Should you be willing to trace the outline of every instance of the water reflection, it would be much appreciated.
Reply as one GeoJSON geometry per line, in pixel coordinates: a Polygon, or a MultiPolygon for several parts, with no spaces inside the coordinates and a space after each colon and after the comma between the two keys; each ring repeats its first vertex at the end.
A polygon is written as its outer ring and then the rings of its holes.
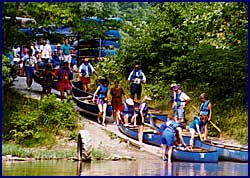
{"type": "Polygon", "coordinates": [[[21,162],[2,162],[2,175],[5,176],[64,176],[62,175],[72,176],[76,175],[81,176],[99,176],[103,175],[110,176],[143,176],[147,175],[160,176],[248,176],[248,163],[223,162],[215,163],[199,163],[179,162],[175,162],[169,163],[158,158],[139,157],[136,161],[128,161],[124,160],[116,161],[94,161],[90,163],[78,162],[74,162],[67,160],[61,160],[55,161],[51,160],[43,161],[21,162]]]}

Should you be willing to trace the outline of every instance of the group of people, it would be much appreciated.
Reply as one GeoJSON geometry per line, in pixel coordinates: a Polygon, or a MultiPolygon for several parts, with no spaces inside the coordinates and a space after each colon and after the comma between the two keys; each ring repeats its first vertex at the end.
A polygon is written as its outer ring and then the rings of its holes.
{"type": "MultiPolygon", "coordinates": [[[[34,76],[38,77],[45,93],[49,94],[55,79],[57,80],[57,88],[61,94],[61,99],[63,99],[65,90],[69,96],[70,94],[72,85],[73,73],[77,73],[77,80],[81,81],[83,89],[88,92],[90,91],[91,77],[93,74],[97,75],[97,73],[92,65],[89,63],[88,58],[84,58],[80,66],[76,66],[70,67],[70,63],[71,59],[70,54],[70,46],[68,43],[68,39],[66,39],[62,49],[59,43],[53,54],[50,46],[45,39],[39,49],[33,44],[27,54],[23,56],[22,60],[24,63],[26,73],[28,90],[30,90],[34,76]],[[37,72],[35,75],[35,71],[39,71],[42,66],[45,66],[41,73],[37,72]]],[[[165,161],[166,159],[165,153],[168,147],[168,161],[171,160],[172,151],[176,137],[180,140],[181,144],[188,149],[192,149],[195,135],[197,133],[202,141],[208,138],[208,123],[212,117],[212,105],[205,93],[201,93],[200,97],[202,102],[199,113],[189,125],[189,130],[191,134],[190,145],[188,148],[182,139],[182,129],[186,122],[185,115],[186,106],[190,103],[190,98],[186,93],[182,91],[179,85],[175,84],[171,84],[171,100],[173,112],[173,115],[169,116],[167,121],[161,126],[162,140],[162,157],[165,161]]],[[[148,116],[150,97],[146,95],[141,102],[142,84],[146,84],[146,79],[145,75],[140,68],[140,64],[136,63],[127,80],[127,87],[130,91],[130,97],[126,96],[124,89],[120,86],[119,81],[115,80],[113,86],[110,91],[110,98],[113,111],[114,125],[123,122],[124,126],[138,126],[138,138],[141,148],[143,148],[143,133],[145,118],[148,116]],[[136,108],[135,95],[139,102],[136,108]]],[[[93,96],[92,101],[97,103],[99,111],[98,114],[97,121],[105,127],[106,113],[108,102],[109,81],[107,79],[103,79],[96,89],[93,96]]]]}
{"type": "Polygon", "coordinates": [[[169,116],[168,121],[164,122],[160,127],[161,131],[160,133],[162,136],[161,144],[162,148],[162,159],[171,162],[171,157],[174,144],[175,145],[175,141],[177,141],[177,146],[179,140],[183,146],[188,150],[192,150],[194,143],[194,138],[196,133],[197,133],[201,141],[207,140],[208,136],[208,123],[212,118],[212,105],[207,96],[205,92],[200,95],[201,103],[200,109],[198,115],[194,117],[194,118],[189,125],[189,131],[191,135],[189,146],[188,148],[182,137],[182,129],[186,122],[185,117],[185,109],[190,100],[190,98],[181,90],[179,86],[175,84],[171,84],[171,88],[172,92],[171,95],[171,99],[173,111],[173,115],[169,116]],[[168,157],[166,157],[166,152],[167,150],[168,157]]]}

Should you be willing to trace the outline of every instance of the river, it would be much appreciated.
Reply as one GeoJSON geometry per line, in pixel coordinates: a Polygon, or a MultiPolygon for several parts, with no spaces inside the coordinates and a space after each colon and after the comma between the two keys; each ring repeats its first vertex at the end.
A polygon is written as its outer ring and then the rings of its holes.
{"type": "Polygon", "coordinates": [[[213,163],[200,163],[178,162],[174,162],[170,164],[166,162],[162,161],[157,157],[153,158],[150,156],[151,159],[147,160],[145,157],[137,158],[136,161],[128,161],[123,160],[115,161],[93,161],[90,163],[85,163],[75,162],[68,160],[48,160],[40,161],[18,162],[2,162],[2,175],[5,176],[80,176],[125,176],[248,176],[248,163],[225,162],[213,163]]]}

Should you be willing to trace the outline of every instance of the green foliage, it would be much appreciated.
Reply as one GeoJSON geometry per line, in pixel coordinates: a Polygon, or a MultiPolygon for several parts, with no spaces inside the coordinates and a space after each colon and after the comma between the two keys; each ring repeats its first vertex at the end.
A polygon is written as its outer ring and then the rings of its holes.
{"type": "MultiPolygon", "coordinates": [[[[18,143],[31,146],[38,145],[51,145],[56,143],[55,135],[63,134],[62,136],[70,137],[74,137],[74,131],[78,129],[78,121],[79,115],[74,109],[74,104],[72,100],[68,99],[61,102],[56,101],[56,95],[51,95],[48,97],[44,98],[39,101],[30,99],[21,99],[21,101],[14,101],[20,99],[15,97],[7,100],[4,105],[10,106],[13,108],[2,107],[4,108],[3,113],[3,125],[6,126],[9,124],[9,126],[3,130],[4,140],[12,140],[18,143]],[[14,106],[7,102],[12,102],[18,104],[14,106]],[[66,132],[62,133],[61,130],[68,130],[71,132],[66,132]],[[7,112],[11,112],[8,115],[7,112]]],[[[22,98],[21,96],[18,97],[22,98]]]]}
{"type": "Polygon", "coordinates": [[[92,159],[97,160],[102,160],[109,156],[106,152],[100,150],[94,149],[93,149],[91,153],[92,155],[91,154],[92,159]]]}
{"type": "Polygon", "coordinates": [[[3,85],[9,86],[13,80],[15,76],[15,69],[8,58],[6,56],[2,55],[2,87],[4,87],[3,85]]]}
{"type": "Polygon", "coordinates": [[[53,159],[57,158],[58,159],[74,157],[76,153],[74,149],[67,151],[48,150],[38,150],[38,148],[35,152],[34,149],[30,148],[26,148],[19,145],[13,144],[3,144],[2,149],[2,156],[9,155],[21,157],[26,157],[40,159],[53,159]]]}

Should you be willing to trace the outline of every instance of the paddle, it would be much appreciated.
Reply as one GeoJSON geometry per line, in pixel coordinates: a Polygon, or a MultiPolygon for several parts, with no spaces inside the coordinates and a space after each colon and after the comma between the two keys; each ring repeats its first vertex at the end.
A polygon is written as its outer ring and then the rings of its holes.
{"type": "MultiPolygon", "coordinates": [[[[213,126],[214,127],[220,132],[221,132],[221,129],[217,126],[211,121],[209,121],[213,126]]],[[[199,112],[197,108],[193,105],[192,106],[199,115],[199,112]]]]}

